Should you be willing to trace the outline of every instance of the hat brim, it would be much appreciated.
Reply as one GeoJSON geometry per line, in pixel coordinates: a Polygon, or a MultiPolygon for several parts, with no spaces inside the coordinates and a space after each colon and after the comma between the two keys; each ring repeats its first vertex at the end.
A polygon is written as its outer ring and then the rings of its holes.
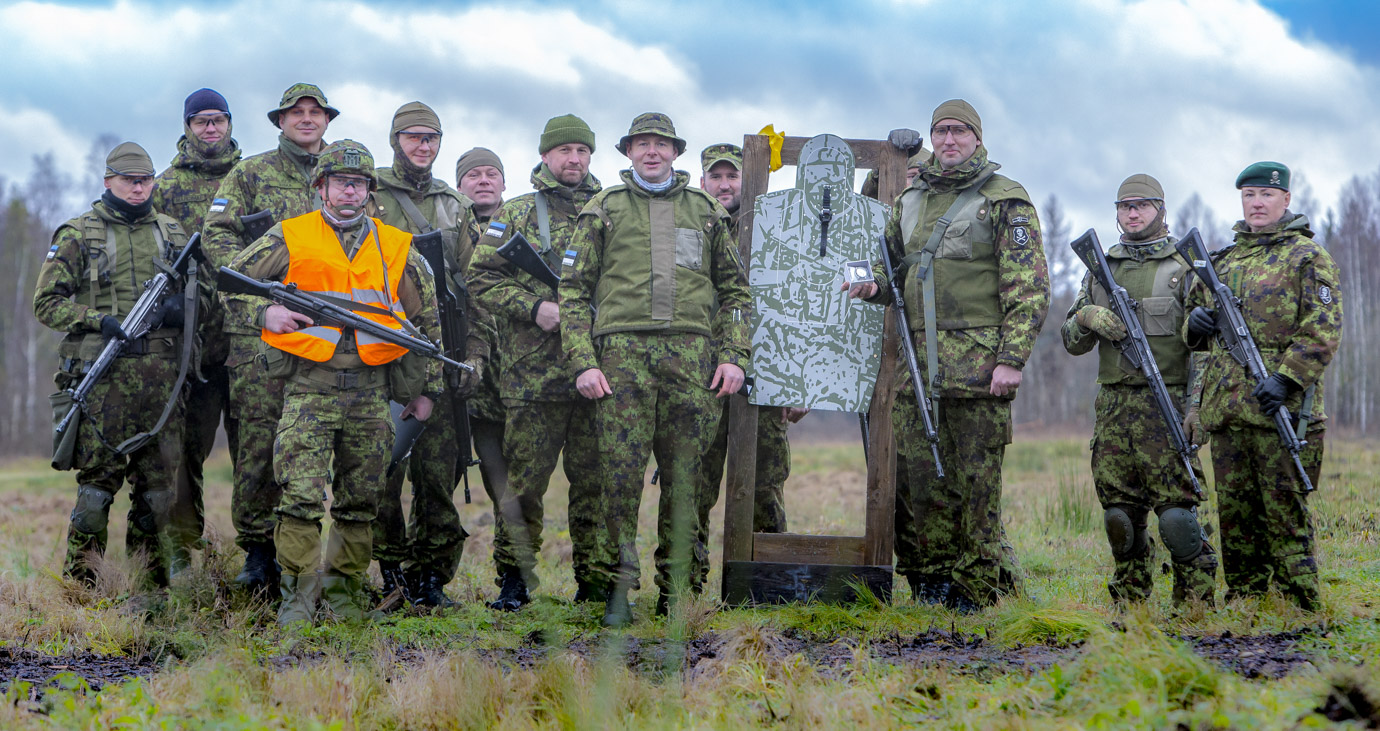
{"type": "Polygon", "coordinates": [[[727,162],[740,171],[743,169],[742,161],[737,158],[725,155],[712,158],[705,162],[702,166],[702,170],[706,172],[710,171],[714,166],[721,162],[727,162]]]}
{"type": "Polygon", "coordinates": [[[296,102],[303,98],[311,98],[317,101],[320,106],[326,111],[329,122],[334,120],[340,114],[339,110],[324,103],[320,98],[308,95],[293,99],[291,103],[268,112],[267,116],[269,120],[275,127],[279,127],[279,121],[281,113],[295,106],[296,102]]]}
{"type": "Polygon", "coordinates": [[[684,153],[687,145],[685,140],[676,136],[654,131],[647,131],[623,136],[615,148],[627,157],[627,148],[628,144],[633,137],[640,135],[653,135],[663,137],[672,140],[675,146],[678,156],[684,153]]]}

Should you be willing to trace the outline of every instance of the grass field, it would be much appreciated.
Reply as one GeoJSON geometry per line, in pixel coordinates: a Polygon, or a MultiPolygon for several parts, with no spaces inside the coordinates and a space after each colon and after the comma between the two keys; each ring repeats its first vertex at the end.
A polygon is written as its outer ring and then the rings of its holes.
{"type": "MultiPolygon", "coordinates": [[[[1313,728],[1353,716],[1380,725],[1380,682],[1373,678],[1380,657],[1380,443],[1332,440],[1319,489],[1313,498],[1325,608],[1310,615],[1275,597],[1242,600],[1214,609],[1175,613],[1169,605],[1169,575],[1160,575],[1152,602],[1123,612],[1110,604],[1104,587],[1112,568],[1090,479],[1086,439],[1020,439],[1007,451],[1006,527],[1025,571],[1027,594],[968,617],[910,602],[903,580],[892,603],[727,610],[707,598],[684,604],[665,620],[648,617],[655,597],[650,564],[655,486],[644,493],[641,540],[645,589],[635,596],[637,621],[628,632],[601,631],[598,605],[573,605],[563,481],[552,484],[536,602],[515,615],[491,612],[481,602],[493,597],[490,508],[479,488],[461,514],[471,533],[459,577],[447,588],[464,606],[441,616],[399,611],[375,626],[323,625],[301,634],[278,630],[271,610],[225,589],[241,560],[228,522],[229,465],[222,453],[208,467],[209,548],[165,596],[138,595],[123,550],[125,495],[112,509],[111,554],[97,590],[84,590],[57,578],[74,484],[39,460],[8,462],[0,481],[0,680],[7,683],[0,728],[744,728],[890,728],[930,725],[948,728],[1313,728]]],[[[862,531],[864,466],[857,445],[797,445],[786,494],[792,531],[851,535],[862,531]]],[[[718,567],[723,504],[715,511],[711,558],[718,567]]]]}

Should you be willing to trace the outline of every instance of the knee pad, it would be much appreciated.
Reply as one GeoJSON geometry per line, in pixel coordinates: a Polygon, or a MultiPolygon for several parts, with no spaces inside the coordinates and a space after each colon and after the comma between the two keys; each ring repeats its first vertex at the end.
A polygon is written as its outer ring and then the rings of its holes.
{"type": "Polygon", "coordinates": [[[1148,539],[1144,530],[1141,530],[1126,509],[1120,506],[1112,506],[1104,510],[1104,524],[1109,542],[1114,558],[1122,561],[1143,556],[1148,547],[1148,539]]]}
{"type": "Polygon", "coordinates": [[[114,498],[112,493],[91,485],[80,485],[78,491],[77,501],[71,515],[71,525],[76,532],[93,535],[101,533],[108,525],[109,511],[114,498]]]}
{"type": "Polygon", "coordinates": [[[1186,563],[1194,559],[1204,551],[1204,537],[1194,509],[1174,506],[1159,510],[1159,533],[1174,562],[1179,563],[1186,563]]]}
{"type": "Polygon", "coordinates": [[[152,534],[157,532],[161,526],[166,525],[173,498],[173,492],[169,490],[156,490],[143,493],[133,499],[142,503],[144,509],[135,511],[135,521],[140,529],[146,533],[152,534]]]}

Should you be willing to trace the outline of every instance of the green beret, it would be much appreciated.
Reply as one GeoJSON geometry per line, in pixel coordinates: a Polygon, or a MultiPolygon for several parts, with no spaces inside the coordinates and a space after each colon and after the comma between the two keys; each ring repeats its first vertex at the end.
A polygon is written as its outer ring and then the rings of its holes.
{"type": "Polygon", "coordinates": [[[672,120],[666,114],[649,112],[638,115],[632,122],[628,134],[621,138],[616,148],[622,154],[627,154],[627,145],[632,137],[641,134],[652,134],[672,139],[678,156],[686,150],[686,141],[677,136],[672,120]]]}
{"type": "Polygon", "coordinates": [[[278,107],[267,113],[268,119],[275,127],[279,126],[279,118],[281,113],[293,107],[301,98],[312,98],[324,109],[328,117],[328,121],[334,120],[341,112],[329,105],[325,96],[317,85],[299,82],[289,87],[283,94],[278,107]]]}
{"type": "Polygon", "coordinates": [[[136,143],[126,141],[117,146],[107,155],[105,179],[119,175],[134,177],[154,176],[156,172],[151,159],[147,152],[136,143]]]}
{"type": "Polygon", "coordinates": [[[390,134],[394,135],[413,126],[421,126],[431,129],[440,134],[442,130],[439,118],[429,106],[419,101],[403,104],[395,113],[390,134]]]}
{"type": "Polygon", "coordinates": [[[1161,184],[1153,177],[1147,174],[1134,174],[1127,178],[1120,186],[1117,193],[1117,202],[1132,200],[1157,200],[1163,202],[1164,194],[1161,184]]]}
{"type": "Polygon", "coordinates": [[[467,173],[476,167],[487,166],[494,167],[506,178],[500,158],[488,148],[476,147],[461,155],[457,162],[456,176],[457,186],[467,173]]]}
{"type": "Polygon", "coordinates": [[[1269,187],[1288,191],[1290,183],[1290,172],[1288,167],[1281,163],[1269,161],[1261,161],[1253,164],[1244,169],[1236,179],[1236,189],[1247,187],[1269,187]]]}
{"type": "Polygon", "coordinates": [[[548,151],[561,145],[576,143],[584,144],[589,148],[591,153],[595,151],[595,135],[586,122],[577,116],[569,114],[552,118],[547,122],[539,142],[539,155],[543,155],[548,151]]]}
{"type": "Polygon", "coordinates": [[[932,116],[931,129],[944,119],[955,119],[972,127],[977,137],[982,139],[982,127],[980,117],[974,108],[966,100],[955,99],[944,102],[936,108],[932,116]]]}
{"type": "Polygon", "coordinates": [[[701,166],[703,171],[708,172],[717,162],[727,162],[740,171],[743,166],[743,151],[739,146],[729,143],[718,143],[705,148],[701,154],[701,166]]]}

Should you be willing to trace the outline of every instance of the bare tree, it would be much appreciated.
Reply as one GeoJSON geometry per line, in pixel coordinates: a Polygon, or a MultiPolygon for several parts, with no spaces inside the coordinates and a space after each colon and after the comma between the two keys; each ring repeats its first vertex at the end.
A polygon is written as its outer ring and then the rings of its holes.
{"type": "Polygon", "coordinates": [[[1181,238],[1193,228],[1197,228],[1209,250],[1215,250],[1227,245],[1231,241],[1230,224],[1224,225],[1218,222],[1212,210],[1196,191],[1183,204],[1178,213],[1175,234],[1181,238]]]}
{"type": "Polygon", "coordinates": [[[106,165],[105,161],[110,151],[121,142],[120,138],[111,132],[104,132],[93,141],[86,156],[85,165],[86,176],[78,187],[80,191],[91,191],[95,194],[86,197],[87,201],[96,199],[103,193],[104,188],[101,182],[104,178],[106,165]]]}

